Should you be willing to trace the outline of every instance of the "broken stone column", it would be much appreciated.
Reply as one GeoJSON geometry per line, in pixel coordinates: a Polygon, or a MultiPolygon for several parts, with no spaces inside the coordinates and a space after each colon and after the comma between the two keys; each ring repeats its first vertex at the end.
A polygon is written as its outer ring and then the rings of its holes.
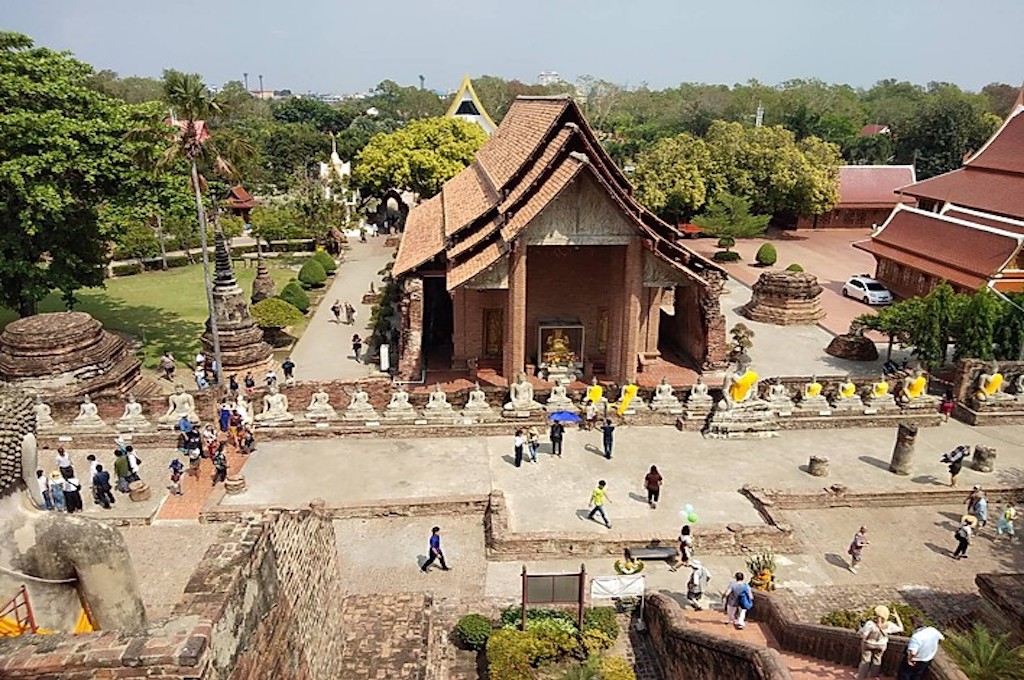
{"type": "Polygon", "coordinates": [[[906,475],[910,474],[914,448],[918,427],[913,424],[899,424],[898,430],[890,465],[890,472],[900,475],[906,475]]]}
{"type": "Polygon", "coordinates": [[[975,470],[981,472],[989,473],[993,471],[996,455],[996,449],[992,447],[980,445],[976,445],[974,451],[972,461],[972,465],[975,470]]]}
{"type": "Polygon", "coordinates": [[[814,456],[812,455],[809,460],[808,471],[812,476],[823,477],[828,476],[829,472],[829,459],[826,457],[814,456]]]}

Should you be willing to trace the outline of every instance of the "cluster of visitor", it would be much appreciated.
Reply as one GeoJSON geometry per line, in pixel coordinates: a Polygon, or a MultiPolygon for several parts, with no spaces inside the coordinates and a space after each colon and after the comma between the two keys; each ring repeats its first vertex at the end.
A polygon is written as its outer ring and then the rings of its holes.
{"type": "Polygon", "coordinates": [[[42,468],[35,471],[45,510],[73,513],[84,511],[82,491],[86,486],[94,504],[108,510],[115,504],[114,489],[123,494],[128,493],[132,482],[140,481],[139,473],[142,462],[133,447],[119,437],[115,441],[112,469],[101,464],[94,454],[89,454],[86,459],[90,468],[82,477],[76,472],[70,455],[62,445],[57,448],[55,456],[55,468],[48,476],[42,468]]]}

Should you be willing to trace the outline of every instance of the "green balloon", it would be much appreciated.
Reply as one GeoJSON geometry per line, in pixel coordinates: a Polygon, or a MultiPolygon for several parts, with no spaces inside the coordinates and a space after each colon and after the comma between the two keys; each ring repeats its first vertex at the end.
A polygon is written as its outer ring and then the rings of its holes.
{"type": "Polygon", "coordinates": [[[695,513],[692,512],[688,514],[687,519],[691,524],[696,523],[697,523],[699,518],[698,517],[695,513]]]}

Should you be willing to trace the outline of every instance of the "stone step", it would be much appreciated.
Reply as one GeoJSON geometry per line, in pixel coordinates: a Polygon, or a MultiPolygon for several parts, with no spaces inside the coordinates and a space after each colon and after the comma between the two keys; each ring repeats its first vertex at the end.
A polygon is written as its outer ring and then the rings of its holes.
{"type": "Polygon", "coordinates": [[[444,675],[425,673],[424,669],[432,666],[428,649],[431,641],[433,604],[432,597],[424,594],[404,593],[398,594],[354,595],[346,597],[343,602],[344,638],[338,677],[348,680],[366,680],[379,678],[444,680],[444,675]]]}

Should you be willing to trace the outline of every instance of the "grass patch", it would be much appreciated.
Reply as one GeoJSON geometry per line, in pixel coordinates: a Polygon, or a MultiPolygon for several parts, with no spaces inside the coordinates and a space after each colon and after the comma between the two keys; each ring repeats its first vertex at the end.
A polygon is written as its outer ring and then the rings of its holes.
{"type": "MultiPolygon", "coordinates": [[[[166,270],[107,280],[105,288],[91,288],[78,291],[76,310],[89,313],[103,324],[106,329],[138,337],[142,343],[141,357],[144,367],[157,368],[162,351],[169,349],[179,361],[190,361],[198,349],[207,316],[207,305],[202,279],[202,264],[166,270]]],[[[294,270],[276,266],[270,260],[269,270],[279,290],[296,275],[294,270]]],[[[253,267],[234,270],[240,285],[248,297],[257,268],[253,267]]],[[[52,293],[40,302],[39,312],[64,311],[60,295],[52,293]]],[[[0,330],[18,317],[14,311],[0,307],[0,330]]]]}

